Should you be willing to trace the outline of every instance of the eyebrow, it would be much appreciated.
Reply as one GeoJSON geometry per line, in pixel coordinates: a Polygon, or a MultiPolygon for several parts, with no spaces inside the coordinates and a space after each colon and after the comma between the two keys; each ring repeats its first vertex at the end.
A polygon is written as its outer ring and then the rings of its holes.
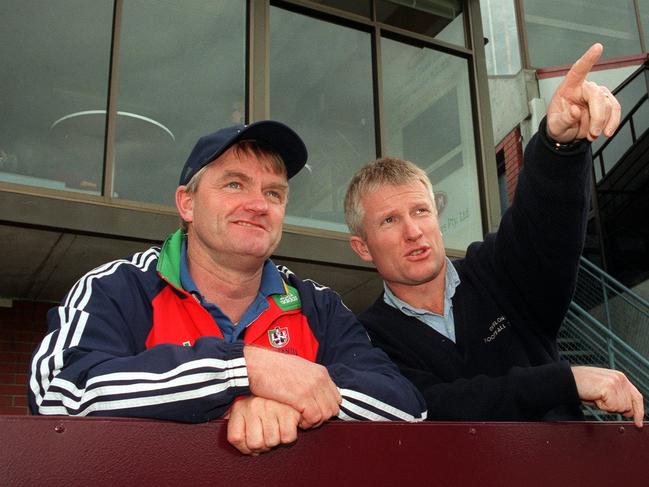
{"type": "Polygon", "coordinates": [[[382,221],[386,218],[390,216],[393,216],[395,212],[395,208],[390,208],[377,212],[375,216],[375,221],[378,222],[382,221]]]}
{"type": "Polygon", "coordinates": [[[222,177],[220,178],[221,180],[233,178],[237,178],[242,180],[246,182],[250,182],[252,179],[251,177],[244,173],[239,171],[225,171],[222,177]]]}
{"type": "Polygon", "coordinates": [[[285,183],[271,183],[271,184],[267,186],[267,188],[276,189],[287,191],[288,191],[289,187],[289,185],[285,183]]]}
{"type": "MultiPolygon", "coordinates": [[[[408,207],[408,211],[419,208],[423,206],[430,208],[434,207],[430,200],[427,198],[422,198],[415,201],[408,207]]],[[[377,220],[382,220],[387,217],[399,213],[398,209],[392,206],[387,208],[383,210],[379,210],[376,215],[377,220]]]]}

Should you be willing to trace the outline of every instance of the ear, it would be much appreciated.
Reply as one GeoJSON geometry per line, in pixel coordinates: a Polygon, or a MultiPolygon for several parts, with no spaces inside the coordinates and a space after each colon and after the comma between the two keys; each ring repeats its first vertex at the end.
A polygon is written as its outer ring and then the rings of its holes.
{"type": "Polygon", "coordinates": [[[186,191],[186,186],[180,186],[176,189],[175,198],[176,206],[178,210],[180,216],[182,220],[188,223],[193,222],[193,200],[194,194],[186,191]]]}
{"type": "Polygon", "coordinates": [[[350,244],[353,250],[363,261],[368,262],[373,262],[372,256],[366,243],[361,237],[357,236],[350,236],[350,244]]]}

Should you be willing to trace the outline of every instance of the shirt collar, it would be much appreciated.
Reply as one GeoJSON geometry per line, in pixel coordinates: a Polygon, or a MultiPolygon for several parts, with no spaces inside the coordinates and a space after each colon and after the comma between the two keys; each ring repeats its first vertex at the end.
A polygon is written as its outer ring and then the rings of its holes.
{"type": "MultiPolygon", "coordinates": [[[[444,311],[444,315],[447,315],[452,306],[451,300],[455,293],[457,287],[460,283],[460,278],[454,266],[448,257],[445,257],[446,262],[445,281],[445,293],[444,297],[445,301],[444,311]]],[[[390,289],[384,280],[384,301],[388,304],[395,308],[412,315],[430,315],[443,316],[421,308],[418,308],[411,305],[397,297],[390,289]]]]}
{"type": "MultiPolygon", "coordinates": [[[[259,292],[260,296],[266,297],[273,294],[286,294],[286,288],[279,272],[271,259],[266,259],[263,266],[259,292]]],[[[191,276],[188,268],[187,253],[187,239],[184,238],[181,245],[180,272],[180,278],[183,289],[192,294],[203,297],[191,276]]]]}

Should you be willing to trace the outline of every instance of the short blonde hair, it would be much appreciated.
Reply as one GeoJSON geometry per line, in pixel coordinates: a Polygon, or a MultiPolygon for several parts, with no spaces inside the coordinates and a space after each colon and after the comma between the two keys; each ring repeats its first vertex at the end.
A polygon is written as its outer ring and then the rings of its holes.
{"type": "MultiPolygon", "coordinates": [[[[283,160],[279,153],[269,146],[256,140],[246,139],[233,144],[226,152],[232,150],[235,155],[240,156],[243,154],[252,156],[265,168],[276,174],[287,176],[287,171],[283,160]]],[[[215,160],[204,166],[195,174],[185,186],[185,191],[189,193],[195,193],[201,180],[203,175],[209,166],[218,160],[223,154],[215,159],[215,160]]],[[[186,233],[188,229],[188,223],[181,218],[180,221],[180,228],[186,233]]]]}
{"type": "Polygon", "coordinates": [[[362,198],[368,193],[374,191],[383,185],[391,185],[396,186],[419,181],[424,185],[429,193],[434,208],[434,198],[432,185],[426,173],[420,168],[411,162],[400,158],[384,157],[367,164],[357,171],[349,183],[344,200],[344,213],[346,223],[352,235],[365,237],[363,226],[364,209],[362,203],[362,198]]]}

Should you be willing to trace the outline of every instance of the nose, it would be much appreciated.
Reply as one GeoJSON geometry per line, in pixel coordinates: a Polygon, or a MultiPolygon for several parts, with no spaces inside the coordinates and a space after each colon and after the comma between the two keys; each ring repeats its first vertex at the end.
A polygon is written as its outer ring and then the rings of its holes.
{"type": "Polygon", "coordinates": [[[423,234],[418,224],[410,217],[406,217],[404,220],[404,229],[403,227],[404,238],[408,241],[415,241],[419,239],[423,234]]]}
{"type": "Polygon", "coordinates": [[[266,213],[268,210],[268,202],[264,194],[260,191],[256,191],[251,193],[250,193],[245,205],[245,209],[251,212],[258,213],[266,213]]]}

